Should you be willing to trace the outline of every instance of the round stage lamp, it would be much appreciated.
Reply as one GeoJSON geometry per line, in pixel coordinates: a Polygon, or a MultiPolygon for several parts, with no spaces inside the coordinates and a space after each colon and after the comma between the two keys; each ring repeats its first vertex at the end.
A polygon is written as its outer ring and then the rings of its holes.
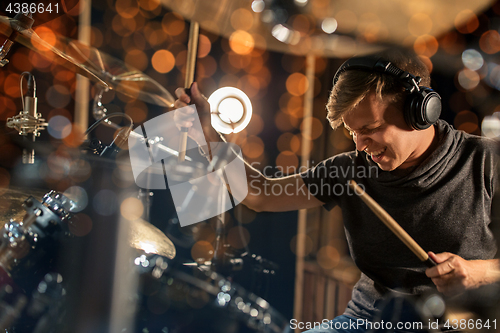
{"type": "Polygon", "coordinates": [[[252,107],[249,97],[242,91],[233,87],[224,87],[215,91],[208,99],[211,110],[211,124],[216,130],[224,134],[237,133],[244,129],[250,121],[252,114],[252,107]]]}

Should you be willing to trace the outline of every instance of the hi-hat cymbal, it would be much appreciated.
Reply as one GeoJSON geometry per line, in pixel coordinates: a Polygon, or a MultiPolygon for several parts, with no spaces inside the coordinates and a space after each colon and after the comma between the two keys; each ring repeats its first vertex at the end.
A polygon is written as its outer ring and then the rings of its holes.
{"type": "Polygon", "coordinates": [[[130,235],[129,242],[132,247],[136,249],[141,250],[147,253],[156,254],[172,259],[175,257],[176,253],[175,247],[171,240],[160,230],[153,225],[141,219],[137,219],[130,223],[130,235]]]}
{"type": "Polygon", "coordinates": [[[216,1],[194,0],[161,0],[164,6],[181,15],[188,20],[198,22],[202,28],[225,37],[239,39],[241,43],[254,43],[255,47],[281,52],[302,55],[311,54],[328,57],[346,57],[356,54],[360,55],[376,51],[383,45],[411,46],[418,36],[438,36],[452,29],[456,22],[465,23],[470,15],[484,10],[494,1],[490,0],[471,1],[467,0],[444,1],[422,0],[389,1],[367,0],[306,0],[298,1],[226,0],[216,1]],[[320,26],[327,21],[335,33],[325,33],[320,26]],[[244,32],[237,35],[233,34],[238,30],[249,32],[251,39],[244,32]],[[252,5],[259,7],[260,12],[252,11],[252,5]]]}
{"type": "Polygon", "coordinates": [[[113,57],[81,42],[58,35],[54,33],[55,39],[49,43],[42,38],[32,29],[21,29],[18,21],[0,15],[0,33],[9,37],[14,30],[19,31],[14,40],[55,62],[108,88],[143,101],[165,107],[172,107],[175,100],[167,90],[152,78],[120,60],[113,57]]]}

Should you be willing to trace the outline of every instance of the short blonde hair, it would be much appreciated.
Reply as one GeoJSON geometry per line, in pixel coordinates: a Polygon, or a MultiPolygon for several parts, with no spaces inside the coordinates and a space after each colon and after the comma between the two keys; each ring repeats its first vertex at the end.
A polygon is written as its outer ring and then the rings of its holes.
{"type": "MultiPolygon", "coordinates": [[[[334,129],[341,125],[343,116],[354,108],[373,90],[379,99],[390,98],[392,102],[398,102],[402,100],[405,94],[405,90],[399,79],[390,74],[360,70],[347,70],[341,74],[332,90],[326,107],[328,112],[327,118],[334,129]]],[[[392,49],[372,55],[382,58],[390,62],[399,68],[421,78],[420,86],[425,86],[430,88],[430,76],[428,68],[416,54],[410,51],[401,49],[392,49]]]]}

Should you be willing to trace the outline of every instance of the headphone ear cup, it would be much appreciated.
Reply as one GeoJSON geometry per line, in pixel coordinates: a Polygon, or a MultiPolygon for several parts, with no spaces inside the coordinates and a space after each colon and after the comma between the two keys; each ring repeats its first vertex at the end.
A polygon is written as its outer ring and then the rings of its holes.
{"type": "Polygon", "coordinates": [[[438,93],[431,89],[426,87],[418,87],[421,89],[408,95],[405,101],[404,112],[405,121],[411,128],[418,130],[422,130],[427,128],[436,123],[439,118],[441,111],[441,99],[438,93]]]}

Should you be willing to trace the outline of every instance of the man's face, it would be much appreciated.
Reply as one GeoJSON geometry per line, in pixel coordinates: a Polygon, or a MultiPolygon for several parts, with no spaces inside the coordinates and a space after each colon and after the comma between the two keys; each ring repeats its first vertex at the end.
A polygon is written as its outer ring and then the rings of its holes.
{"type": "Polygon", "coordinates": [[[432,141],[432,138],[424,137],[432,131],[417,131],[410,128],[405,122],[402,109],[402,103],[393,103],[390,98],[377,99],[375,92],[371,92],[351,111],[346,114],[343,118],[344,125],[350,132],[356,145],[356,149],[360,151],[365,151],[380,168],[385,171],[391,171],[397,168],[407,168],[420,163],[424,154],[432,141]]]}

